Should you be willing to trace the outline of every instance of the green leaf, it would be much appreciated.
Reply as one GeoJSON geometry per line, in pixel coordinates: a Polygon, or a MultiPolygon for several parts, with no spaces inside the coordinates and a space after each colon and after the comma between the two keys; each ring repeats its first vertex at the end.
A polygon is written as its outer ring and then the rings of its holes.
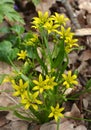
{"type": "Polygon", "coordinates": [[[16,48],[13,49],[12,47],[12,43],[8,41],[4,41],[0,43],[0,59],[1,61],[5,61],[5,62],[9,63],[9,61],[8,57],[12,60],[14,60],[17,56],[18,49],[16,48]]]}
{"type": "Polygon", "coordinates": [[[14,111],[14,116],[15,114],[18,118],[28,121],[30,121],[34,119],[30,118],[24,116],[17,111],[14,111]]]}
{"type": "Polygon", "coordinates": [[[14,4],[14,0],[1,0],[0,3],[1,4],[9,3],[14,4]]]}
{"type": "Polygon", "coordinates": [[[19,25],[15,25],[10,29],[13,31],[17,34],[19,35],[23,34],[25,29],[24,28],[23,26],[19,25]]]}
{"type": "Polygon", "coordinates": [[[91,87],[91,79],[87,81],[85,88],[88,89],[91,87]]]}
{"type": "Polygon", "coordinates": [[[32,2],[33,2],[35,6],[39,4],[40,2],[40,0],[32,0],[32,2]]]}
{"type": "Polygon", "coordinates": [[[62,63],[64,59],[64,52],[65,54],[64,46],[64,42],[65,41],[61,40],[59,42],[59,48],[60,46],[59,51],[55,59],[54,60],[53,64],[53,68],[57,68],[61,63],[62,65],[62,63]]]}
{"type": "Polygon", "coordinates": [[[6,75],[4,74],[0,74],[0,85],[1,85],[6,75]]]}
{"type": "Polygon", "coordinates": [[[19,13],[14,10],[14,0],[1,0],[0,3],[0,22],[3,22],[3,20],[5,17],[8,18],[9,21],[16,22],[20,22],[18,23],[24,24],[24,20],[23,19],[19,14],[19,13]]]}
{"type": "Polygon", "coordinates": [[[0,28],[0,33],[5,34],[5,33],[9,33],[9,27],[3,26],[0,28]]]}
{"type": "Polygon", "coordinates": [[[0,23],[2,23],[4,18],[2,14],[0,14],[0,23]]]}
{"type": "Polygon", "coordinates": [[[17,105],[4,107],[2,106],[0,106],[0,110],[5,111],[15,111],[15,109],[20,108],[20,104],[17,105]]]}
{"type": "Polygon", "coordinates": [[[9,56],[12,61],[13,60],[17,57],[17,52],[18,54],[19,50],[18,48],[14,48],[10,50],[12,51],[9,53],[9,56]]]}

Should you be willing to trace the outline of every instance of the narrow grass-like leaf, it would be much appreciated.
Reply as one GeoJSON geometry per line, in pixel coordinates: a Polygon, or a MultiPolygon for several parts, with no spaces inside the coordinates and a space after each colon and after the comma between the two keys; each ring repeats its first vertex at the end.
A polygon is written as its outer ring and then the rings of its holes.
{"type": "Polygon", "coordinates": [[[60,47],[59,52],[56,58],[54,59],[53,68],[57,68],[61,63],[62,65],[64,58],[64,52],[65,54],[64,47],[64,42],[65,41],[61,40],[59,42],[60,47]]]}
{"type": "Polygon", "coordinates": [[[33,120],[30,116],[29,118],[24,116],[17,111],[14,111],[14,115],[15,115],[19,118],[23,120],[29,121],[33,121],[33,120]]]}

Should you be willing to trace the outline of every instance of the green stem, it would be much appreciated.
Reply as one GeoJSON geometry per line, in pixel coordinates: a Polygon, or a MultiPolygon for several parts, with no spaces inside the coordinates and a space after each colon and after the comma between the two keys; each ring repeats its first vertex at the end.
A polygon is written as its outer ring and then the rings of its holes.
{"type": "Polygon", "coordinates": [[[50,68],[51,66],[50,70],[52,68],[52,64],[53,64],[52,58],[50,50],[46,37],[44,35],[44,40],[47,50],[48,55],[50,62],[50,68]]]}
{"type": "Polygon", "coordinates": [[[24,81],[29,81],[31,84],[32,86],[32,82],[31,79],[30,79],[25,75],[19,71],[15,65],[13,63],[9,57],[8,58],[9,60],[11,65],[12,65],[15,71],[19,74],[20,74],[24,81]]]}
{"type": "MultiPolygon", "coordinates": [[[[46,35],[48,35],[43,28],[40,29],[40,33],[42,40],[42,45],[43,43],[46,47],[47,51],[47,53],[50,63],[50,70],[52,68],[53,62],[51,53],[48,42],[48,36],[46,35]]],[[[45,52],[46,54],[46,50],[44,50],[45,52]]]]}
{"type": "Polygon", "coordinates": [[[60,119],[59,117],[57,124],[57,130],[59,130],[60,123],[60,119]]]}
{"type": "Polygon", "coordinates": [[[89,119],[79,118],[75,117],[71,117],[65,116],[67,118],[77,120],[82,120],[91,122],[91,120],[89,119]]]}
{"type": "Polygon", "coordinates": [[[36,57],[41,66],[42,70],[42,73],[44,71],[46,75],[48,72],[47,67],[43,61],[39,56],[37,50],[35,50],[36,57]]]}

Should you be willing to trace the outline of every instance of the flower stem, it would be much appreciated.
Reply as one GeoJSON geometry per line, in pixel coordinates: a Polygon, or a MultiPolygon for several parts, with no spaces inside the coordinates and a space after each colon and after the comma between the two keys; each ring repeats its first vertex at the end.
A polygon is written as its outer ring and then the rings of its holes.
{"type": "Polygon", "coordinates": [[[60,117],[57,122],[57,130],[59,130],[60,122],[60,117]]]}

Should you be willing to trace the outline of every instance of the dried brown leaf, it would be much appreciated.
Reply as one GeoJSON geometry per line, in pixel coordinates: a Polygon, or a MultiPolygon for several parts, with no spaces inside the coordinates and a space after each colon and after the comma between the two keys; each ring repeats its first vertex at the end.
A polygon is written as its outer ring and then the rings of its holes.
{"type": "Polygon", "coordinates": [[[91,59],[91,50],[87,50],[83,51],[83,52],[79,58],[80,61],[86,61],[91,59]]]}
{"type": "Polygon", "coordinates": [[[87,36],[91,35],[91,28],[80,28],[82,29],[78,29],[75,31],[75,35],[78,36],[87,36]]]}
{"type": "Polygon", "coordinates": [[[86,1],[83,0],[84,1],[80,0],[80,2],[79,2],[80,4],[79,4],[79,8],[87,11],[88,13],[91,13],[91,1],[90,0],[86,0],[86,1]],[[82,2],[81,1],[82,1],[82,2]]]}
{"type": "Polygon", "coordinates": [[[80,125],[78,126],[73,130],[87,130],[87,129],[84,125],[80,125]]]}
{"type": "Polygon", "coordinates": [[[41,1],[36,7],[36,11],[40,11],[44,13],[44,12],[48,11],[50,13],[49,9],[52,5],[53,4],[54,4],[56,0],[41,0],[41,1]]]}

